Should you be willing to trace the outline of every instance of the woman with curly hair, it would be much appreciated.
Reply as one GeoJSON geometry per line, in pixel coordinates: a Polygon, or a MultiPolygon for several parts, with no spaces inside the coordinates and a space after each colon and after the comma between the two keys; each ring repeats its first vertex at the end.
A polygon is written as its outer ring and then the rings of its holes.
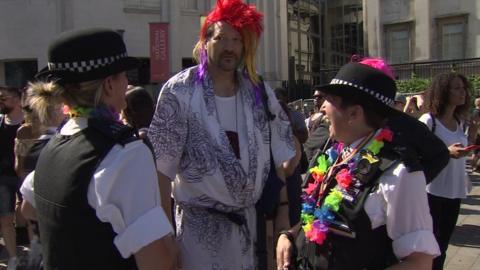
{"type": "Polygon", "coordinates": [[[470,103],[470,93],[471,87],[466,78],[461,74],[452,72],[440,74],[435,77],[426,93],[428,113],[421,116],[419,120],[427,125],[448,147],[450,154],[450,160],[448,164],[441,172],[427,187],[428,199],[433,222],[434,233],[441,250],[441,255],[434,260],[433,269],[443,269],[443,265],[446,257],[446,252],[450,238],[454,230],[459,213],[461,200],[466,197],[466,180],[468,176],[466,173],[466,156],[470,153],[466,148],[468,141],[463,128],[468,115],[470,103]]]}

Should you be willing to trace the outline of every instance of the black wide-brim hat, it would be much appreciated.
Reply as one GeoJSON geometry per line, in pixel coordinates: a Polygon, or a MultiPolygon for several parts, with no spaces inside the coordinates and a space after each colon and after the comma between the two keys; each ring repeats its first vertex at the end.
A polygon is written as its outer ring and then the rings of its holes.
{"type": "Polygon", "coordinates": [[[120,34],[112,30],[103,28],[88,28],[90,29],[76,30],[61,33],[50,45],[48,51],[48,61],[47,66],[34,76],[36,79],[48,81],[53,80],[62,84],[83,82],[105,78],[112,75],[135,68],[139,66],[139,62],[136,58],[128,56],[125,44],[120,34]]]}
{"type": "Polygon", "coordinates": [[[392,78],[381,71],[370,66],[354,62],[345,65],[341,68],[329,84],[320,86],[320,90],[325,93],[343,97],[349,96],[360,103],[376,112],[388,117],[398,112],[393,106],[397,90],[395,82],[392,78]]]}

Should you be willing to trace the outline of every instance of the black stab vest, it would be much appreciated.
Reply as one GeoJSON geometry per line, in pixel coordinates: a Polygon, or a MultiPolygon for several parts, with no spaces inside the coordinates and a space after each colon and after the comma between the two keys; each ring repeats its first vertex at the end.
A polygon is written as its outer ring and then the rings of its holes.
{"type": "MultiPolygon", "coordinates": [[[[370,220],[363,207],[364,200],[359,211],[352,215],[343,201],[340,207],[340,212],[344,218],[348,221],[349,226],[355,230],[356,238],[351,238],[332,233],[329,233],[326,240],[321,247],[311,242],[306,242],[303,229],[296,241],[298,252],[297,261],[298,269],[305,270],[318,270],[322,269],[339,270],[381,270],[399,262],[393,252],[392,240],[388,235],[385,225],[372,229],[370,220]]],[[[379,156],[395,164],[397,160],[402,160],[402,156],[392,149],[390,145],[386,144],[379,156]]],[[[376,186],[381,175],[380,171],[373,178],[376,186]]],[[[375,190],[374,186],[366,195],[375,190]]],[[[326,188],[330,191],[333,185],[326,188]]],[[[305,177],[309,177],[308,173],[305,177]]]]}
{"type": "Polygon", "coordinates": [[[94,173],[100,163],[115,144],[132,141],[133,133],[130,128],[111,121],[95,119],[89,119],[88,127],[71,136],[65,136],[58,134],[51,138],[41,153],[35,170],[34,185],[35,199],[43,248],[44,261],[45,269],[73,270],[88,269],[96,270],[121,269],[136,269],[136,264],[132,255],[127,259],[122,258],[113,241],[116,234],[113,230],[111,224],[102,222],[97,218],[95,211],[88,203],[87,196],[88,187],[94,173]]]}

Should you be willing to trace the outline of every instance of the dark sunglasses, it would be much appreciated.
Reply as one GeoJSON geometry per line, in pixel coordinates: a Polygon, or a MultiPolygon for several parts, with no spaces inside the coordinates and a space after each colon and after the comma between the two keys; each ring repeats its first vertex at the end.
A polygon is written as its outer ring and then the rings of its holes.
{"type": "Polygon", "coordinates": [[[316,95],[312,97],[315,99],[323,99],[326,97],[323,95],[316,95]]]}

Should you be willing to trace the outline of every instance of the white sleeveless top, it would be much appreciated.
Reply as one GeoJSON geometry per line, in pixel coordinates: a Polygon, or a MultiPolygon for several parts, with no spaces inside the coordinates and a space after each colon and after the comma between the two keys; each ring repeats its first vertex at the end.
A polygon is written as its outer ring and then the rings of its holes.
{"type": "MultiPolygon", "coordinates": [[[[466,198],[467,191],[466,184],[466,180],[468,176],[466,170],[466,157],[456,159],[451,157],[447,165],[431,183],[426,188],[427,192],[433,195],[441,197],[453,199],[458,198],[466,198]]],[[[447,147],[455,143],[460,143],[467,147],[468,141],[462,127],[464,123],[457,124],[456,130],[452,131],[445,127],[439,119],[435,119],[436,126],[434,134],[438,137],[447,145],[447,147]]],[[[427,125],[431,131],[433,122],[432,116],[428,113],[422,115],[419,120],[427,125]]]]}

